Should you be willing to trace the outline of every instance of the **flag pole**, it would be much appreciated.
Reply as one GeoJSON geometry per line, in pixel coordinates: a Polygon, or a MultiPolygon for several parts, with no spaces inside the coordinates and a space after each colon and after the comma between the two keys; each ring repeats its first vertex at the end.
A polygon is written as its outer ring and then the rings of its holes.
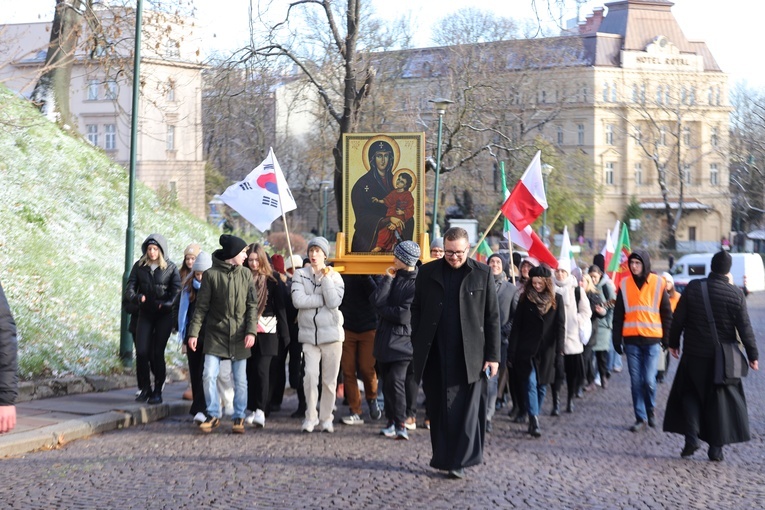
{"type": "Polygon", "coordinates": [[[508,238],[508,244],[510,255],[509,264],[511,272],[512,284],[516,285],[515,267],[513,261],[513,245],[512,240],[508,238]]]}
{"type": "Polygon", "coordinates": [[[487,228],[484,232],[481,238],[470,253],[468,256],[472,258],[475,254],[478,248],[485,239],[493,226],[495,224],[502,212],[500,209],[492,220],[487,228]]]}

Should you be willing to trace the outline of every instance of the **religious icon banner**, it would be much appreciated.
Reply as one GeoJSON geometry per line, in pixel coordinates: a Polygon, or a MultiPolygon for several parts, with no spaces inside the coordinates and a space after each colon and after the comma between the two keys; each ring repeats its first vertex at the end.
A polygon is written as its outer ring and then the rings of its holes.
{"type": "Polygon", "coordinates": [[[343,135],[344,158],[343,163],[343,230],[346,234],[346,252],[354,254],[389,255],[398,243],[404,240],[419,240],[424,228],[424,133],[396,133],[388,134],[355,133],[343,135]]]}

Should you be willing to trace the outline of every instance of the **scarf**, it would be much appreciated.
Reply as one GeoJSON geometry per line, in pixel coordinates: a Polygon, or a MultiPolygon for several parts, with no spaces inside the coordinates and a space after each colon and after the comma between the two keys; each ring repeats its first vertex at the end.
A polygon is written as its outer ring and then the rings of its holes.
{"type": "Polygon", "coordinates": [[[561,281],[554,277],[553,280],[557,288],[557,292],[562,296],[564,305],[568,309],[569,305],[573,302],[575,303],[575,288],[577,285],[577,279],[570,274],[567,278],[561,281]]]}
{"type": "Polygon", "coordinates": [[[262,315],[266,305],[266,302],[268,298],[267,279],[266,275],[258,274],[253,277],[256,289],[257,298],[258,306],[258,316],[262,315]]]}
{"type": "Polygon", "coordinates": [[[496,291],[499,292],[502,285],[506,280],[507,282],[507,277],[505,273],[501,271],[501,273],[493,275],[494,278],[495,288],[496,291]]]}
{"type": "Polygon", "coordinates": [[[535,304],[539,312],[542,316],[546,314],[552,306],[552,301],[554,298],[554,296],[552,297],[546,292],[542,294],[538,293],[532,286],[526,291],[525,295],[529,301],[535,304]]]}

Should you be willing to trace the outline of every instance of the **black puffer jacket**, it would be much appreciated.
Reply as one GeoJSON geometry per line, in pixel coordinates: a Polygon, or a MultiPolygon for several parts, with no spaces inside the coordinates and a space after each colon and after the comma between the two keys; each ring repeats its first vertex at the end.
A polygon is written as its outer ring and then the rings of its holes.
{"type": "Polygon", "coordinates": [[[179,272],[175,264],[166,258],[167,249],[164,237],[158,234],[150,234],[142,245],[142,254],[146,253],[149,244],[152,240],[158,244],[167,264],[164,269],[158,267],[153,272],[149,265],[141,265],[140,259],[134,264],[129,277],[125,295],[125,300],[138,306],[141,313],[170,313],[175,299],[180,291],[180,277],[179,272]],[[141,302],[141,296],[146,296],[145,302],[141,302]]]}
{"type": "Polygon", "coordinates": [[[16,325],[12,316],[10,308],[1,285],[0,286],[0,406],[5,406],[14,405],[18,394],[17,355],[17,334],[16,325]]]}
{"type": "MultiPolygon", "coordinates": [[[[745,297],[741,289],[729,283],[726,276],[710,273],[707,279],[710,304],[720,342],[735,342],[737,331],[746,350],[748,361],[758,360],[758,350],[747,310],[745,297]]],[[[682,295],[675,311],[669,337],[669,347],[678,349],[680,345],[680,336],[684,331],[683,350],[684,354],[707,358],[714,358],[716,344],[709,332],[710,328],[701,290],[701,280],[693,280],[687,286],[682,295]]]]}
{"type": "Polygon", "coordinates": [[[419,270],[415,268],[412,272],[402,269],[398,270],[394,278],[384,277],[370,298],[380,316],[376,332],[373,354],[376,360],[385,363],[399,361],[412,360],[413,350],[411,336],[412,332],[411,319],[411,305],[414,298],[415,288],[415,279],[419,270]]]}

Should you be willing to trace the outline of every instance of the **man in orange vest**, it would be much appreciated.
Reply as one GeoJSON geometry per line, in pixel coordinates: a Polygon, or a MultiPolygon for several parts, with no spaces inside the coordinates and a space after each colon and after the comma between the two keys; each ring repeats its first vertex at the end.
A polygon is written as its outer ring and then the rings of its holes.
{"type": "Polygon", "coordinates": [[[636,421],[629,429],[633,432],[643,431],[647,425],[653,428],[656,423],[654,410],[655,402],[657,367],[662,346],[666,346],[672,319],[672,310],[664,279],[651,272],[650,259],[648,253],[642,250],[636,250],[627,257],[632,278],[622,278],[614,310],[613,323],[613,344],[618,353],[626,352],[631,382],[631,389],[633,405],[636,421]]]}

